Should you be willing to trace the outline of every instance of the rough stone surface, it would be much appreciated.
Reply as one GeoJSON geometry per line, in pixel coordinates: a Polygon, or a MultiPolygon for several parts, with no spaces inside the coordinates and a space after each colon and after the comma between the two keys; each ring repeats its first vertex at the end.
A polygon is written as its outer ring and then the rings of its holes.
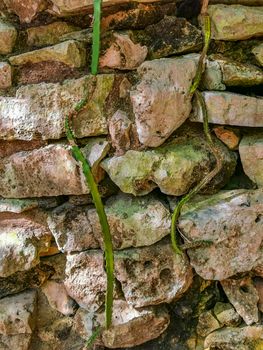
{"type": "Polygon", "coordinates": [[[17,15],[18,15],[21,22],[29,23],[35,18],[37,14],[46,8],[47,2],[46,0],[4,0],[5,5],[6,4],[7,8],[13,12],[17,15]]]}
{"type": "Polygon", "coordinates": [[[263,7],[248,7],[240,5],[227,5],[219,4],[217,5],[212,5],[208,7],[208,13],[211,19],[211,35],[213,39],[220,40],[244,40],[252,37],[259,36],[263,34],[263,7]]]}
{"type": "Polygon", "coordinates": [[[48,250],[49,244],[50,246],[51,235],[46,227],[35,222],[25,219],[9,219],[0,221],[0,264],[0,277],[7,277],[18,271],[22,271],[27,270],[35,266],[39,263],[39,256],[40,252],[48,250]]]}
{"type": "Polygon", "coordinates": [[[207,90],[217,90],[222,91],[226,90],[226,87],[224,83],[223,85],[223,78],[221,68],[218,61],[206,60],[206,65],[205,70],[202,76],[202,79],[200,83],[203,88],[207,90]]]}
{"type": "Polygon", "coordinates": [[[12,86],[12,72],[11,67],[8,63],[4,62],[0,62],[0,90],[2,89],[6,89],[12,86]]]}
{"type": "Polygon", "coordinates": [[[247,325],[251,325],[258,322],[259,318],[258,309],[257,305],[259,300],[257,289],[255,288],[251,279],[249,277],[237,280],[231,279],[221,281],[221,284],[229,300],[235,308],[238,313],[243,319],[247,325]]]}
{"type": "Polygon", "coordinates": [[[80,251],[93,248],[98,248],[98,243],[94,237],[93,231],[89,219],[88,215],[89,207],[78,207],[68,204],[64,204],[53,211],[50,215],[48,221],[49,227],[56,240],[59,249],[63,252],[69,252],[80,251]]]}
{"type": "Polygon", "coordinates": [[[238,147],[240,140],[240,136],[238,133],[238,131],[236,131],[230,128],[225,128],[224,126],[214,127],[213,130],[214,132],[218,138],[219,139],[231,150],[236,150],[238,147]]]}
{"type": "Polygon", "coordinates": [[[192,283],[192,271],[186,256],[175,254],[171,246],[170,242],[161,242],[149,247],[128,249],[115,255],[116,273],[116,278],[120,281],[125,298],[127,302],[135,307],[141,307],[169,302],[176,299],[179,299],[192,283]]]}
{"type": "Polygon", "coordinates": [[[111,92],[114,82],[114,75],[106,74],[97,77],[89,76],[74,80],[69,80],[61,84],[42,84],[22,86],[17,91],[16,98],[10,97],[0,97],[0,138],[7,140],[12,140],[17,139],[21,140],[44,139],[58,139],[64,136],[64,132],[65,116],[72,112],[77,103],[83,99],[88,94],[89,98],[86,106],[74,119],[74,130],[77,137],[94,136],[108,133],[106,118],[111,112],[111,107],[106,102],[111,92]]]}
{"type": "Polygon", "coordinates": [[[138,69],[140,80],[130,93],[133,109],[135,116],[135,121],[140,142],[146,146],[156,147],[162,144],[189,116],[191,109],[191,96],[189,93],[190,86],[195,75],[199,55],[188,55],[183,57],[163,59],[144,62],[138,69]]]}
{"type": "Polygon", "coordinates": [[[68,146],[56,144],[58,145],[52,145],[32,151],[26,152],[18,152],[4,159],[0,164],[0,195],[9,198],[25,198],[30,197],[53,196],[72,194],[81,194],[88,193],[88,191],[84,176],[78,164],[73,157],[68,146]],[[58,171],[58,169],[63,169],[63,171],[58,171]]]}
{"type": "Polygon", "coordinates": [[[59,203],[59,199],[58,201],[57,198],[53,198],[25,199],[16,199],[10,198],[12,199],[1,198],[0,201],[0,213],[3,212],[20,213],[28,211],[33,209],[38,208],[48,209],[56,207],[59,203]]]}
{"type": "Polygon", "coordinates": [[[263,65],[263,44],[261,44],[253,48],[252,52],[255,56],[258,62],[262,67],[263,65]]]}
{"type": "Polygon", "coordinates": [[[237,328],[229,327],[218,330],[210,334],[205,340],[205,349],[213,349],[236,350],[247,350],[251,349],[256,350],[260,350],[263,345],[263,326],[248,326],[247,327],[237,328]]]}
{"type": "MultiPolygon", "coordinates": [[[[156,149],[138,152],[130,150],[122,156],[114,157],[104,160],[101,164],[113,181],[123,192],[135,195],[145,195],[158,186],[163,193],[178,196],[188,192],[195,182],[200,181],[205,173],[210,171],[210,153],[201,136],[194,135],[188,136],[179,136],[167,144],[156,149]]],[[[228,169],[232,172],[235,161],[232,154],[228,153],[225,148],[221,148],[225,165],[225,170],[228,169]]]]}
{"type": "MultiPolygon", "coordinates": [[[[114,249],[122,249],[130,247],[148,246],[157,242],[170,233],[170,224],[171,226],[170,212],[162,202],[153,196],[138,198],[128,195],[120,194],[115,197],[111,197],[105,204],[105,209],[109,224],[113,242],[114,249]]],[[[103,242],[101,229],[98,216],[95,209],[88,210],[88,215],[95,237],[100,243],[101,248],[103,248],[103,242]]]]}
{"type": "Polygon", "coordinates": [[[230,326],[228,327],[234,326],[232,327],[238,326],[241,322],[241,318],[239,314],[237,313],[232,305],[228,303],[217,302],[213,310],[216,317],[222,326],[230,326]]]}
{"type": "Polygon", "coordinates": [[[43,292],[46,296],[51,307],[55,309],[64,315],[67,316],[73,315],[75,311],[76,307],[76,305],[72,299],[68,296],[67,292],[63,283],[59,283],[54,281],[47,281],[41,288],[43,292]]]}
{"type": "MultiPolygon", "coordinates": [[[[263,127],[263,122],[262,114],[263,106],[263,98],[257,97],[259,98],[228,92],[218,92],[206,91],[202,93],[204,98],[208,115],[209,122],[224,125],[230,125],[254,127],[263,127]]],[[[202,122],[203,120],[202,113],[198,102],[195,100],[193,112],[190,119],[192,121],[202,122]]]]}
{"type": "Polygon", "coordinates": [[[23,293],[12,296],[7,297],[0,300],[0,334],[6,335],[27,334],[31,334],[34,328],[34,319],[36,311],[36,291],[32,290],[33,291],[27,291],[23,293]]]}
{"type": "Polygon", "coordinates": [[[210,241],[212,244],[198,247],[187,251],[190,258],[190,262],[200,276],[205,279],[222,280],[241,272],[250,271],[261,254],[260,247],[262,243],[263,235],[262,226],[263,194],[261,190],[234,190],[232,191],[224,191],[213,196],[206,197],[198,196],[183,208],[182,214],[179,220],[179,229],[188,240],[193,241],[210,241]]]}
{"type": "Polygon", "coordinates": [[[28,52],[15,56],[9,58],[10,63],[15,66],[19,66],[31,63],[38,63],[46,61],[51,61],[63,63],[71,67],[75,68],[79,68],[84,66],[86,62],[86,55],[84,47],[77,41],[70,40],[59,44],[52,46],[33,51],[28,52]]]}
{"type": "Polygon", "coordinates": [[[263,279],[258,277],[254,279],[254,285],[257,291],[259,299],[258,305],[259,311],[263,312],[263,279]]]}
{"type": "Polygon", "coordinates": [[[199,318],[197,326],[197,332],[200,336],[205,337],[217,329],[221,328],[221,326],[211,310],[210,310],[203,313],[199,316],[199,318]]]}
{"type": "Polygon", "coordinates": [[[253,182],[255,182],[259,187],[263,187],[263,139],[262,135],[258,134],[259,135],[248,135],[243,137],[240,143],[239,150],[240,155],[243,168],[245,172],[253,182]]]}
{"type": "Polygon", "coordinates": [[[17,36],[17,32],[16,28],[12,25],[8,23],[3,21],[0,18],[0,54],[7,54],[11,53],[14,47],[16,40],[17,36]]]}
{"type": "Polygon", "coordinates": [[[7,336],[3,335],[0,335],[0,348],[4,350],[11,350],[15,349],[24,350],[28,350],[30,346],[32,335],[30,334],[18,334],[16,335],[7,336]]]}

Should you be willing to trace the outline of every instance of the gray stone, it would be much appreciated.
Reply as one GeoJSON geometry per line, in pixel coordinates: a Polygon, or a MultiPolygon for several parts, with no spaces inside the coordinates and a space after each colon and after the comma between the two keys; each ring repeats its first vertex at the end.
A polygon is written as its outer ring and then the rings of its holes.
{"type": "Polygon", "coordinates": [[[11,67],[8,63],[4,62],[0,62],[0,90],[2,89],[6,89],[12,86],[12,71],[11,67]]]}
{"type": "Polygon", "coordinates": [[[8,23],[7,23],[0,19],[0,54],[7,54],[11,53],[14,47],[16,40],[17,36],[17,32],[16,28],[12,25],[8,23]]]}
{"type": "Polygon", "coordinates": [[[171,58],[148,61],[144,62],[138,69],[139,78],[139,82],[130,93],[137,130],[140,142],[146,146],[156,147],[162,144],[188,117],[192,108],[191,101],[192,96],[189,92],[192,82],[195,76],[199,55],[195,54],[176,58],[171,58]]]}
{"type": "MultiPolygon", "coordinates": [[[[230,125],[254,127],[263,127],[263,122],[262,114],[263,106],[263,98],[257,97],[259,98],[228,92],[222,92],[204,91],[202,94],[205,101],[209,122],[224,125],[230,125]]],[[[193,112],[191,115],[190,120],[196,122],[203,122],[203,114],[196,98],[193,107],[193,112]]]]}
{"type": "Polygon", "coordinates": [[[205,279],[223,280],[238,273],[250,271],[262,254],[260,249],[263,238],[262,224],[263,196],[262,190],[235,190],[231,191],[224,191],[212,196],[197,196],[184,206],[179,221],[179,228],[186,239],[192,242],[209,241],[210,244],[204,244],[187,251],[190,258],[190,262],[200,276],[205,279]]]}
{"type": "Polygon", "coordinates": [[[262,135],[258,134],[259,135],[247,135],[243,137],[240,143],[239,147],[239,151],[241,159],[242,164],[244,171],[249,178],[259,186],[257,187],[263,187],[263,139],[262,135]]]}
{"type": "Polygon", "coordinates": [[[201,337],[205,337],[217,329],[221,328],[221,326],[211,310],[210,310],[202,313],[199,317],[197,327],[197,332],[201,337]]]}
{"type": "Polygon", "coordinates": [[[213,310],[216,317],[222,326],[232,326],[234,327],[238,326],[241,322],[241,318],[239,314],[237,313],[232,305],[228,303],[217,302],[213,310]]]}
{"type": "MultiPolygon", "coordinates": [[[[138,198],[127,195],[121,194],[110,198],[105,205],[105,210],[109,223],[114,249],[122,249],[130,247],[148,246],[157,242],[170,233],[171,220],[169,211],[163,203],[155,197],[150,195],[146,197],[138,198]]],[[[104,246],[102,236],[101,228],[96,210],[91,208],[88,212],[88,216],[96,239],[99,241],[101,248],[104,246]]]]}
{"type": "Polygon", "coordinates": [[[49,209],[58,206],[59,202],[60,201],[55,198],[45,198],[33,199],[25,198],[27,199],[4,198],[0,198],[0,213],[2,212],[21,213],[34,209],[38,208],[49,209]]]}
{"type": "Polygon", "coordinates": [[[250,277],[246,277],[241,279],[230,279],[221,281],[221,284],[228,298],[231,303],[235,308],[238,313],[243,319],[247,325],[251,325],[258,322],[259,318],[259,314],[257,305],[259,300],[257,289],[254,287],[253,282],[250,277]]]}
{"type": "Polygon", "coordinates": [[[222,91],[226,90],[226,87],[224,83],[223,85],[223,78],[221,68],[218,61],[206,60],[206,67],[204,72],[202,76],[201,84],[204,89],[211,90],[217,90],[222,91]]]}
{"type": "Polygon", "coordinates": [[[258,62],[262,67],[263,65],[263,43],[253,48],[252,52],[255,56],[258,62]]]}
{"type": "Polygon", "coordinates": [[[263,32],[263,7],[248,7],[240,5],[227,5],[219,4],[217,5],[212,5],[208,7],[208,13],[211,19],[211,35],[213,39],[218,40],[244,40],[253,37],[262,36],[263,32]]]}

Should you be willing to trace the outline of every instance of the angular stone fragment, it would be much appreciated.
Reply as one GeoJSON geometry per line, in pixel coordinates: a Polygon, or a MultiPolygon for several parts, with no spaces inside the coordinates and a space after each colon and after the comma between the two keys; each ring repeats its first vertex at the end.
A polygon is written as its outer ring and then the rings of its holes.
{"type": "Polygon", "coordinates": [[[3,212],[20,213],[31,210],[37,208],[41,208],[48,209],[56,207],[59,203],[59,201],[55,198],[50,198],[28,199],[11,199],[1,198],[0,201],[0,213],[3,212]]]}
{"type": "Polygon", "coordinates": [[[189,94],[189,90],[196,73],[197,64],[199,55],[189,55],[177,58],[171,58],[149,61],[145,62],[139,67],[138,72],[140,80],[130,93],[137,130],[140,142],[146,146],[156,147],[162,144],[188,117],[192,108],[191,101],[192,96],[189,94]]]}
{"type": "Polygon", "coordinates": [[[7,198],[24,198],[31,197],[54,196],[72,194],[83,194],[89,192],[82,172],[79,165],[73,157],[71,152],[68,146],[56,144],[58,145],[52,145],[32,151],[26,152],[19,152],[5,158],[0,164],[0,195],[7,198]]]}
{"type": "Polygon", "coordinates": [[[213,128],[213,130],[216,135],[228,148],[232,150],[236,150],[238,147],[239,142],[240,140],[240,136],[238,132],[235,132],[235,130],[228,128],[223,127],[225,126],[219,126],[221,127],[217,127],[213,128]]]}
{"type": "Polygon", "coordinates": [[[187,251],[190,258],[190,262],[200,276],[205,279],[222,280],[241,272],[250,271],[256,262],[262,254],[260,249],[263,238],[262,222],[263,202],[263,194],[262,190],[234,190],[232,191],[224,191],[213,196],[198,196],[185,205],[179,220],[179,228],[183,235],[189,240],[195,242],[208,242],[211,244],[204,244],[187,251]]]}
{"type": "Polygon", "coordinates": [[[181,297],[184,292],[188,289],[192,281],[192,272],[186,255],[181,255],[175,254],[171,246],[170,242],[161,242],[149,247],[125,250],[115,255],[115,260],[116,278],[120,281],[125,298],[128,303],[136,308],[164,303],[168,303],[181,297]]]}
{"type": "Polygon", "coordinates": [[[0,18],[0,54],[7,54],[11,53],[14,47],[16,40],[17,36],[17,32],[16,28],[12,25],[3,21],[0,18]]]}
{"type": "Polygon", "coordinates": [[[248,7],[240,5],[227,5],[219,4],[217,5],[212,5],[208,7],[208,13],[211,19],[211,34],[213,39],[218,40],[244,40],[253,37],[261,36],[263,33],[263,7],[248,7]]]}
{"type": "Polygon", "coordinates": [[[131,70],[135,69],[140,66],[145,59],[147,55],[148,51],[146,46],[143,46],[139,44],[134,43],[129,36],[129,34],[121,33],[113,33],[113,40],[109,48],[107,48],[104,54],[100,56],[100,67],[103,68],[107,67],[107,68],[123,70],[131,70]]]}
{"type": "Polygon", "coordinates": [[[263,327],[259,325],[260,326],[250,326],[237,328],[229,327],[224,328],[216,331],[212,333],[206,338],[204,343],[205,349],[213,349],[236,350],[260,350],[263,345],[263,327]]]}
{"type": "Polygon", "coordinates": [[[217,302],[214,308],[214,313],[216,317],[222,326],[234,326],[232,327],[238,326],[241,322],[241,318],[232,305],[228,303],[217,302]]]}
{"type": "Polygon", "coordinates": [[[78,207],[68,204],[64,204],[53,211],[50,215],[48,219],[48,224],[50,229],[56,240],[59,249],[63,252],[67,252],[82,251],[88,249],[95,248],[99,247],[98,243],[94,237],[92,229],[88,216],[89,207],[78,207]]]}
{"type": "Polygon", "coordinates": [[[259,314],[257,305],[259,300],[257,289],[253,286],[253,281],[248,277],[241,279],[229,279],[221,281],[221,284],[228,298],[231,303],[235,308],[238,313],[243,319],[247,325],[251,325],[258,322],[259,318],[259,314]]]}
{"type": "MultiPolygon", "coordinates": [[[[170,233],[170,224],[171,226],[170,212],[162,202],[155,197],[150,195],[150,196],[138,198],[122,194],[110,198],[105,205],[105,209],[109,224],[114,248],[117,249],[122,249],[130,247],[148,246],[157,242],[170,233]]],[[[103,247],[103,242],[101,228],[98,216],[95,209],[89,209],[88,215],[95,237],[99,242],[102,249],[103,247]]]]}
{"type": "Polygon", "coordinates": [[[115,79],[114,75],[108,74],[104,74],[97,77],[90,75],[79,79],[66,81],[62,84],[48,84],[28,85],[20,87],[17,91],[16,98],[10,97],[0,97],[0,135],[1,139],[9,140],[20,139],[18,140],[47,139],[58,139],[64,136],[64,131],[65,117],[71,113],[75,107],[87,94],[89,97],[86,106],[74,119],[74,130],[77,137],[93,136],[107,134],[107,123],[106,118],[113,114],[111,104],[115,101],[116,95],[111,102],[108,98],[112,91],[115,79]]]}
{"type": "Polygon", "coordinates": [[[263,65],[263,43],[253,48],[252,52],[255,56],[258,62],[262,67],[263,65]]]}
{"type": "Polygon", "coordinates": [[[217,90],[222,91],[226,90],[226,87],[224,83],[223,85],[223,78],[221,68],[218,62],[210,60],[206,60],[206,65],[205,70],[202,76],[201,82],[201,86],[205,89],[210,90],[217,90]]]}
{"type": "Polygon", "coordinates": [[[40,47],[44,46],[53,45],[59,43],[61,36],[65,35],[72,32],[76,31],[78,28],[68,23],[60,21],[56,22],[54,22],[50,24],[41,26],[28,28],[26,31],[27,33],[27,43],[29,46],[40,47]]]}
{"type": "Polygon", "coordinates": [[[262,135],[258,134],[259,135],[247,135],[243,137],[240,143],[239,147],[239,151],[241,159],[242,164],[244,171],[249,178],[259,186],[257,187],[263,187],[263,139],[262,135]]]}
{"type": "Polygon", "coordinates": [[[7,8],[13,12],[17,15],[18,15],[21,22],[29,23],[35,18],[37,14],[45,9],[47,5],[47,1],[45,0],[4,0],[5,5],[6,4],[7,8]]]}
{"type": "MultiPolygon", "coordinates": [[[[205,101],[209,122],[224,125],[248,126],[251,127],[263,127],[263,98],[257,97],[259,98],[228,92],[216,92],[205,91],[202,94],[205,101]]],[[[203,122],[203,115],[197,100],[196,98],[190,120],[196,122],[203,122]]]]}
{"type": "Polygon", "coordinates": [[[56,45],[25,53],[15,56],[9,58],[10,63],[15,66],[19,66],[31,63],[38,63],[48,61],[60,62],[74,68],[79,68],[84,66],[86,62],[86,53],[84,47],[78,42],[71,40],[62,43],[56,44],[56,45]]]}
{"type": "Polygon", "coordinates": [[[211,310],[207,311],[206,311],[199,316],[199,318],[197,326],[197,332],[200,336],[205,337],[217,329],[221,328],[221,326],[211,310]]]}
{"type": "MultiPolygon", "coordinates": [[[[151,191],[158,186],[163,193],[172,195],[179,196],[189,191],[192,186],[203,178],[204,174],[210,171],[211,163],[210,153],[202,137],[195,134],[188,138],[185,136],[179,136],[167,144],[156,149],[138,152],[130,150],[122,156],[105,159],[101,164],[115,183],[123,192],[138,195],[145,195],[151,191]]],[[[232,173],[234,169],[234,156],[219,145],[225,165],[225,170],[228,169],[232,173]]],[[[217,186],[221,184],[222,178],[217,181],[217,186]]],[[[230,176],[225,174],[227,179],[230,176]]]]}
{"type": "Polygon", "coordinates": [[[34,319],[36,311],[36,291],[31,290],[16,295],[4,298],[0,300],[0,334],[6,335],[27,334],[31,334],[35,326],[34,319]]]}
{"type": "Polygon", "coordinates": [[[0,90],[2,89],[6,89],[12,86],[12,72],[11,67],[8,63],[2,62],[0,62],[0,90]]]}

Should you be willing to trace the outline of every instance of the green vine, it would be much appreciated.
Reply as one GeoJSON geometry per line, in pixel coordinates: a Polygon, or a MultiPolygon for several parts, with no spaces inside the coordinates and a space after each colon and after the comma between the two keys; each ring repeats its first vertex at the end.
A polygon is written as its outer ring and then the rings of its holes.
{"type": "Polygon", "coordinates": [[[92,55],[91,70],[92,75],[96,75],[98,71],[99,60],[100,50],[100,32],[101,12],[101,0],[94,0],[94,14],[93,24],[92,45],[92,55]]]}

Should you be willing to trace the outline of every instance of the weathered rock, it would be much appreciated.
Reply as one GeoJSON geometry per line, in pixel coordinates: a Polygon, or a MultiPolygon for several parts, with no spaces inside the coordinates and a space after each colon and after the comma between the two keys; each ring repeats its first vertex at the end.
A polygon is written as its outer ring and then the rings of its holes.
{"type": "Polygon", "coordinates": [[[213,196],[206,197],[198,196],[184,206],[179,222],[179,229],[188,240],[195,242],[201,241],[210,242],[210,244],[205,244],[187,251],[190,258],[190,262],[200,276],[205,279],[222,280],[241,272],[251,271],[257,259],[262,255],[260,248],[263,238],[262,223],[261,218],[263,207],[263,194],[261,190],[233,190],[219,193],[213,196]]]}
{"type": "Polygon", "coordinates": [[[138,72],[140,79],[139,83],[134,87],[130,94],[135,116],[135,121],[140,142],[146,146],[156,147],[162,144],[188,117],[192,108],[189,90],[193,79],[196,73],[196,69],[199,55],[187,55],[187,56],[176,58],[170,58],[145,62],[139,67],[138,72]]]}
{"type": "Polygon", "coordinates": [[[108,98],[115,85],[114,83],[115,79],[114,75],[108,74],[104,74],[97,77],[90,75],[79,79],[66,81],[62,84],[43,84],[22,86],[17,91],[16,98],[10,97],[0,97],[0,135],[1,139],[9,140],[20,139],[18,140],[47,139],[58,139],[64,136],[64,131],[65,117],[71,113],[76,105],[87,95],[89,96],[86,107],[74,118],[74,130],[77,137],[93,136],[107,134],[107,123],[106,118],[112,115],[113,109],[110,103],[117,102],[116,97],[111,96],[114,101],[110,102],[108,98]]]}
{"type": "Polygon", "coordinates": [[[60,37],[60,41],[71,40],[75,40],[80,42],[84,44],[92,44],[92,32],[91,28],[81,30],[72,32],[65,34],[60,37]]]}
{"type": "MultiPolygon", "coordinates": [[[[121,156],[105,159],[101,164],[111,178],[123,192],[138,195],[144,195],[150,192],[158,186],[163,193],[179,196],[189,191],[192,186],[203,178],[204,174],[211,170],[211,154],[207,147],[202,135],[193,134],[188,137],[181,134],[169,143],[156,149],[138,152],[130,150],[121,156]]],[[[223,161],[227,170],[232,174],[235,166],[235,161],[232,154],[220,145],[218,145],[222,152],[223,161]]],[[[222,186],[222,178],[215,179],[218,187],[222,186]]],[[[224,181],[230,176],[225,173],[226,177],[224,181]]]]}
{"type": "Polygon", "coordinates": [[[59,249],[63,252],[67,252],[82,251],[88,249],[95,248],[99,247],[98,243],[94,236],[90,222],[88,216],[89,207],[78,207],[68,204],[64,204],[53,211],[50,215],[48,221],[49,227],[51,231],[54,236],[59,249]]]}
{"type": "Polygon", "coordinates": [[[214,308],[214,313],[216,317],[222,326],[230,326],[228,327],[234,326],[232,327],[238,326],[241,322],[241,318],[237,312],[235,310],[231,304],[227,303],[217,302],[214,308]]]}
{"type": "Polygon", "coordinates": [[[100,68],[107,68],[123,70],[131,70],[135,69],[140,66],[145,59],[148,52],[147,47],[133,42],[128,33],[119,33],[115,32],[112,36],[112,40],[110,45],[100,57],[100,68]]]}
{"type": "Polygon", "coordinates": [[[67,316],[73,315],[75,311],[76,307],[75,302],[68,296],[67,292],[63,283],[59,283],[54,281],[47,281],[41,288],[43,292],[46,296],[51,307],[55,309],[64,315],[67,316]]]}
{"type": "Polygon", "coordinates": [[[16,335],[12,335],[10,336],[0,335],[0,349],[7,350],[19,349],[20,350],[29,350],[32,336],[31,334],[18,334],[16,335]]]}
{"type": "Polygon", "coordinates": [[[253,284],[253,281],[248,277],[240,279],[230,279],[221,281],[221,284],[228,298],[231,303],[235,308],[238,313],[243,319],[247,325],[251,325],[258,322],[259,318],[257,305],[259,298],[257,291],[253,284]]]}
{"type": "Polygon", "coordinates": [[[12,86],[12,72],[11,67],[8,63],[2,62],[0,62],[0,90],[2,89],[6,89],[12,86]]]}
{"type": "Polygon", "coordinates": [[[125,298],[128,303],[136,308],[164,303],[168,303],[175,299],[179,299],[192,283],[192,272],[186,256],[175,254],[171,246],[170,242],[160,242],[150,247],[136,248],[122,251],[115,255],[115,260],[116,278],[120,281],[125,298]]]}
{"type": "Polygon", "coordinates": [[[253,48],[252,52],[255,56],[258,62],[262,67],[263,65],[263,44],[261,44],[253,48]]]}
{"type": "Polygon", "coordinates": [[[205,340],[205,349],[213,349],[236,350],[247,350],[251,349],[260,350],[263,345],[263,326],[246,326],[248,327],[236,328],[228,327],[216,331],[210,334],[205,340]]]}
{"type": "Polygon", "coordinates": [[[240,136],[237,131],[234,130],[229,128],[225,128],[224,126],[219,126],[221,127],[217,127],[213,128],[213,130],[218,138],[231,150],[236,150],[238,147],[240,140],[240,136]]]}
{"type": "Polygon", "coordinates": [[[200,83],[203,89],[212,90],[217,90],[222,91],[226,90],[226,87],[224,83],[223,85],[223,78],[221,68],[218,61],[206,60],[206,65],[205,70],[202,76],[202,79],[200,83]]]}
{"type": "Polygon", "coordinates": [[[221,328],[221,326],[211,310],[210,310],[203,313],[199,316],[197,327],[197,332],[200,336],[205,337],[217,329],[221,328]]]}
{"type": "Polygon", "coordinates": [[[30,334],[33,330],[35,325],[34,320],[36,313],[36,291],[31,290],[12,296],[7,297],[0,300],[0,334],[7,335],[26,334],[30,334]]]}
{"type": "Polygon", "coordinates": [[[258,305],[259,311],[263,312],[263,279],[258,277],[256,277],[253,282],[258,294],[259,300],[258,305]]]}
{"type": "Polygon", "coordinates": [[[0,274],[1,277],[7,277],[18,271],[28,270],[39,263],[39,256],[40,252],[48,250],[52,236],[46,227],[35,222],[25,219],[8,219],[0,221],[0,274]]]}
{"type": "Polygon", "coordinates": [[[37,14],[45,9],[47,5],[47,1],[45,0],[4,0],[4,2],[9,10],[10,10],[19,16],[20,21],[23,22],[29,23],[35,18],[37,14]]]}
{"type": "Polygon", "coordinates": [[[0,201],[0,213],[3,212],[20,213],[31,210],[36,208],[40,208],[47,209],[53,208],[59,205],[59,201],[55,198],[23,199],[11,199],[1,198],[0,201]]]}
{"type": "MultiPolygon", "coordinates": [[[[263,122],[262,114],[263,106],[263,98],[259,98],[228,92],[216,92],[205,91],[202,94],[205,101],[209,122],[224,125],[231,125],[255,127],[263,127],[263,122]]],[[[196,98],[190,120],[196,122],[203,122],[203,115],[197,100],[196,98]]]]}
{"type": "Polygon", "coordinates": [[[50,277],[50,280],[53,280],[57,282],[63,282],[65,279],[65,272],[67,259],[67,255],[65,254],[60,253],[53,256],[45,257],[41,259],[41,263],[42,262],[50,268],[53,272],[50,277]]]}
{"type": "Polygon", "coordinates": [[[157,23],[148,26],[142,31],[138,31],[133,34],[136,41],[145,46],[148,47],[148,57],[152,59],[165,57],[177,54],[181,54],[198,51],[202,46],[202,38],[201,31],[187,21],[183,18],[178,18],[174,16],[165,16],[162,20],[157,23]]]}
{"type": "MultiPolygon", "coordinates": [[[[122,194],[110,198],[105,205],[105,209],[109,224],[114,248],[117,249],[122,249],[132,247],[148,246],[157,242],[170,233],[171,220],[169,211],[163,203],[154,196],[150,196],[138,198],[122,194]]],[[[96,239],[100,242],[100,246],[103,248],[103,242],[101,228],[96,210],[91,208],[88,212],[88,216],[96,239]]]]}
{"type": "Polygon", "coordinates": [[[263,32],[263,7],[248,7],[240,5],[227,5],[219,4],[217,5],[212,5],[208,7],[208,13],[211,19],[211,35],[213,39],[220,40],[244,40],[252,37],[261,36],[263,32]]]}
{"type": "Polygon", "coordinates": [[[256,183],[259,187],[263,187],[263,156],[262,158],[263,150],[263,139],[262,135],[258,134],[259,135],[248,135],[243,137],[240,143],[239,150],[240,155],[242,164],[244,171],[249,177],[252,181],[256,183]]]}
{"type": "Polygon", "coordinates": [[[21,66],[30,63],[38,63],[46,61],[51,61],[63,63],[71,67],[78,68],[83,67],[86,62],[86,53],[84,48],[78,41],[69,40],[52,46],[28,52],[15,56],[9,58],[10,63],[15,66],[21,66]]]}
{"type": "MultiPolygon", "coordinates": [[[[156,338],[163,333],[169,324],[170,318],[168,313],[164,306],[152,308],[152,307],[137,310],[122,300],[115,300],[113,307],[113,321],[111,327],[107,330],[103,331],[101,336],[103,344],[108,348],[120,348],[131,347],[142,344],[148,341],[156,338]],[[147,332],[142,332],[143,329],[147,329],[147,332]]],[[[77,331],[86,339],[90,337],[92,333],[92,319],[93,315],[82,309],[79,309],[75,317],[77,331]]],[[[103,326],[104,322],[104,313],[101,313],[96,316],[96,321],[103,326]]]]}
{"type": "Polygon", "coordinates": [[[52,145],[32,151],[26,152],[19,152],[14,154],[9,157],[4,158],[0,165],[0,195],[9,198],[22,198],[48,196],[56,196],[65,194],[81,194],[88,193],[88,189],[82,172],[76,160],[74,159],[68,146],[56,144],[58,145],[52,145]]]}
{"type": "Polygon", "coordinates": [[[12,25],[3,21],[0,18],[0,54],[7,54],[11,53],[14,47],[16,40],[17,36],[17,32],[16,28],[12,25]]]}
{"type": "Polygon", "coordinates": [[[46,141],[39,140],[29,141],[24,141],[16,140],[10,141],[0,140],[0,158],[3,158],[11,155],[18,152],[23,151],[30,151],[47,145],[46,141]]]}
{"type": "Polygon", "coordinates": [[[72,25],[65,22],[59,21],[58,22],[54,22],[50,24],[41,26],[28,28],[26,31],[27,33],[27,43],[29,46],[40,47],[44,46],[53,45],[59,43],[60,41],[61,36],[62,36],[75,31],[79,29],[78,28],[72,25]]]}

